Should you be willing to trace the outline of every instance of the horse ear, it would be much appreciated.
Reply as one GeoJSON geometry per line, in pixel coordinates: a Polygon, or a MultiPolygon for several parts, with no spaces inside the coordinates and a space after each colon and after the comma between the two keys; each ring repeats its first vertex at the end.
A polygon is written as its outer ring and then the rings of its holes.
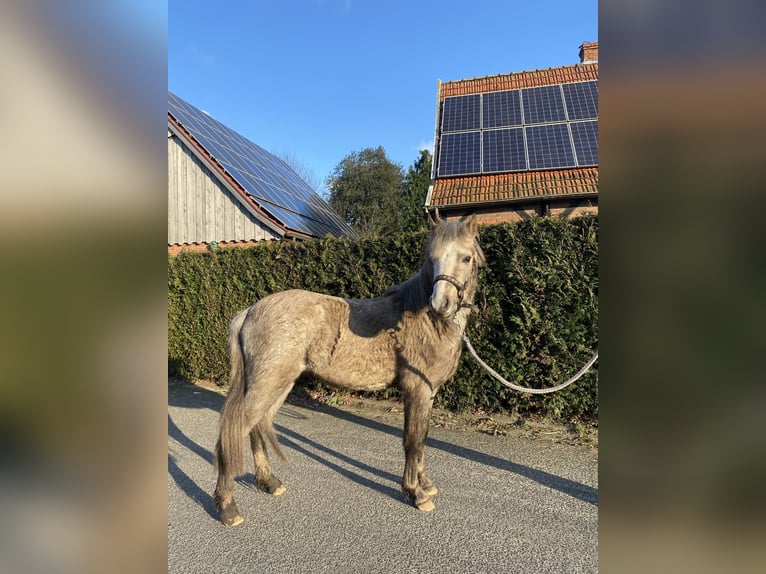
{"type": "Polygon", "coordinates": [[[477,218],[475,214],[470,215],[462,216],[461,221],[465,226],[469,233],[474,234],[477,232],[478,223],[477,218]]]}
{"type": "Polygon", "coordinates": [[[438,224],[444,221],[441,217],[439,213],[438,207],[434,209],[433,215],[428,211],[428,219],[431,227],[435,227],[438,224]]]}

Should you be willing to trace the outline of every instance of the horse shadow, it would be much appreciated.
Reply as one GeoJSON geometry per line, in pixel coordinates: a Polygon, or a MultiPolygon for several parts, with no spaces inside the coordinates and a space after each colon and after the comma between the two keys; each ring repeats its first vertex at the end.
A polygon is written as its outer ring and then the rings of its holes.
{"type": "MultiPolygon", "coordinates": [[[[336,451],[282,425],[275,424],[275,430],[279,433],[281,445],[320,463],[348,479],[373,490],[399,500],[402,496],[398,487],[399,477],[336,451]],[[383,482],[373,480],[348,468],[348,466],[356,467],[361,471],[379,477],[383,482]],[[346,466],[335,463],[333,459],[343,462],[346,466]],[[384,482],[393,483],[397,488],[392,487],[384,482]],[[319,451],[327,456],[323,456],[314,451],[319,451]]],[[[168,406],[198,409],[207,408],[220,413],[224,399],[222,395],[209,390],[186,383],[172,382],[173,389],[168,396],[168,406]]],[[[203,490],[192,478],[179,467],[173,454],[168,452],[168,470],[175,483],[189,498],[193,500],[213,518],[217,520],[218,515],[211,495],[203,490]]],[[[190,438],[177,426],[169,413],[168,418],[168,436],[189,452],[198,456],[213,467],[213,453],[190,438]]],[[[297,420],[307,418],[296,410],[290,409],[288,403],[280,411],[280,417],[297,420]]],[[[249,472],[235,479],[239,484],[253,490],[254,474],[249,472]]]]}
{"type": "MultiPolygon", "coordinates": [[[[211,495],[203,490],[190,476],[179,467],[176,456],[169,448],[168,457],[168,471],[175,483],[190,499],[194,501],[214,519],[218,519],[217,512],[211,495]]],[[[198,455],[212,465],[213,454],[189,438],[181,430],[168,414],[168,435],[188,450],[198,455]]]]}
{"type": "Polygon", "coordinates": [[[401,491],[378,481],[370,479],[347,468],[331,461],[332,457],[360,470],[377,476],[385,481],[399,485],[400,477],[356,460],[307,438],[300,434],[275,424],[275,428],[280,434],[280,443],[295,451],[300,453],[338,473],[348,479],[360,485],[395,499],[401,500],[401,491]],[[295,441],[299,441],[327,454],[328,459],[303,447],[295,441]],[[286,438],[287,435],[294,438],[286,438]]]}
{"type": "MultiPolygon", "coordinates": [[[[471,461],[516,474],[595,506],[598,506],[598,489],[560,476],[468,448],[453,444],[443,440],[433,438],[429,436],[426,443],[426,447],[440,450],[471,461]]],[[[402,429],[395,427],[326,405],[314,405],[308,407],[323,412],[336,418],[401,438],[402,434],[402,429]]]]}
{"type": "MultiPolygon", "coordinates": [[[[315,461],[361,485],[396,499],[401,500],[400,477],[362,462],[328,447],[280,424],[275,424],[275,429],[279,434],[280,444],[315,461]],[[380,480],[371,479],[348,467],[353,467],[380,480]],[[344,467],[332,460],[343,462],[344,467]]],[[[481,464],[513,473],[598,507],[598,489],[560,476],[442,440],[429,437],[426,446],[481,464]]],[[[176,383],[174,392],[169,392],[168,405],[187,408],[208,408],[219,413],[225,399],[222,395],[187,383],[176,383]]],[[[393,436],[401,441],[402,429],[327,405],[300,401],[301,407],[323,413],[339,419],[393,436]]],[[[202,490],[177,464],[169,452],[169,473],[179,487],[214,519],[218,518],[211,495],[202,490]]],[[[211,451],[193,441],[177,426],[169,415],[168,420],[168,434],[179,444],[212,465],[214,456],[211,451]]],[[[306,418],[289,407],[290,402],[299,402],[289,398],[287,404],[282,407],[279,417],[306,418]]],[[[238,483],[253,489],[253,474],[249,473],[237,479],[238,483]]]]}

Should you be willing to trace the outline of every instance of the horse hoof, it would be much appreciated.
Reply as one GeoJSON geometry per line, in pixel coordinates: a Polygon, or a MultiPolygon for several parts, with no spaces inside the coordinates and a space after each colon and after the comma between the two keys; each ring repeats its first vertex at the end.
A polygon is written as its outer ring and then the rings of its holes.
{"type": "Polygon", "coordinates": [[[440,491],[433,485],[423,491],[429,496],[433,496],[436,495],[440,491]]]}
{"type": "Polygon", "coordinates": [[[423,512],[428,512],[432,511],[435,507],[434,502],[429,499],[422,503],[416,505],[417,509],[423,512]]]}
{"type": "Polygon", "coordinates": [[[244,522],[244,519],[238,511],[235,505],[231,505],[220,511],[220,516],[221,522],[226,526],[231,527],[236,526],[244,522]]]}
{"type": "Polygon", "coordinates": [[[285,493],[286,489],[279,480],[273,477],[268,480],[260,482],[256,479],[254,483],[255,488],[269,494],[273,496],[279,496],[285,493]]]}
{"type": "Polygon", "coordinates": [[[228,520],[224,521],[223,520],[224,525],[229,527],[233,527],[243,523],[245,519],[240,515],[238,515],[228,520]]]}

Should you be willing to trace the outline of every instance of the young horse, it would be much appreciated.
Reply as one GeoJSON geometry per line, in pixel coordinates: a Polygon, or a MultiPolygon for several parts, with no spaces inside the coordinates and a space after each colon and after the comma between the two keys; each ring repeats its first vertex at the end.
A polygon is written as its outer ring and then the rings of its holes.
{"type": "Polygon", "coordinates": [[[438,490],[424,472],[424,449],[434,397],[440,386],[456,372],[462,349],[462,335],[469,317],[477,284],[477,273],[485,258],[478,241],[475,215],[458,221],[440,222],[433,227],[421,269],[413,277],[371,300],[346,299],[294,289],[270,295],[235,316],[228,331],[231,366],[229,391],[220,416],[220,432],[215,453],[215,464],[218,475],[214,498],[222,522],[230,527],[244,522],[233,497],[234,476],[244,474],[243,440],[249,435],[254,461],[256,486],[277,497],[286,491],[280,480],[273,475],[266,452],[266,442],[284,459],[271,423],[297,379],[304,372],[311,373],[330,384],[359,391],[377,391],[397,384],[403,394],[405,467],[402,482],[404,497],[423,512],[435,508],[431,498],[438,490]]]}

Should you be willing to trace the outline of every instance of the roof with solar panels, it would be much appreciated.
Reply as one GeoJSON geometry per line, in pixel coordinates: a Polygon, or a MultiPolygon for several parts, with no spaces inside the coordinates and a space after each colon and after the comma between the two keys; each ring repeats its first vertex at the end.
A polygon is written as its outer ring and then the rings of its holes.
{"type": "MultiPolygon", "coordinates": [[[[353,235],[353,231],[343,220],[287,163],[176,95],[168,91],[168,134],[179,138],[195,159],[220,185],[221,189],[231,200],[227,205],[234,203],[252,224],[256,224],[270,233],[269,238],[310,238],[315,237],[353,235]]],[[[206,216],[208,221],[215,218],[215,209],[210,206],[219,199],[208,197],[199,209],[203,215],[206,209],[214,214],[206,216]]],[[[201,236],[198,241],[209,243],[216,235],[201,236]]],[[[248,220],[231,227],[247,228],[248,220]]],[[[228,218],[233,221],[241,214],[236,213],[228,218]]],[[[179,206],[179,210],[192,211],[185,206],[179,206]]],[[[204,227],[203,222],[195,222],[198,228],[204,227]]],[[[212,233],[203,228],[202,233],[212,233]]]]}
{"type": "Polygon", "coordinates": [[[426,201],[426,210],[460,207],[465,208],[549,198],[598,196],[598,43],[586,42],[580,46],[580,64],[445,82],[439,81],[436,120],[434,162],[431,185],[426,201]]]}

